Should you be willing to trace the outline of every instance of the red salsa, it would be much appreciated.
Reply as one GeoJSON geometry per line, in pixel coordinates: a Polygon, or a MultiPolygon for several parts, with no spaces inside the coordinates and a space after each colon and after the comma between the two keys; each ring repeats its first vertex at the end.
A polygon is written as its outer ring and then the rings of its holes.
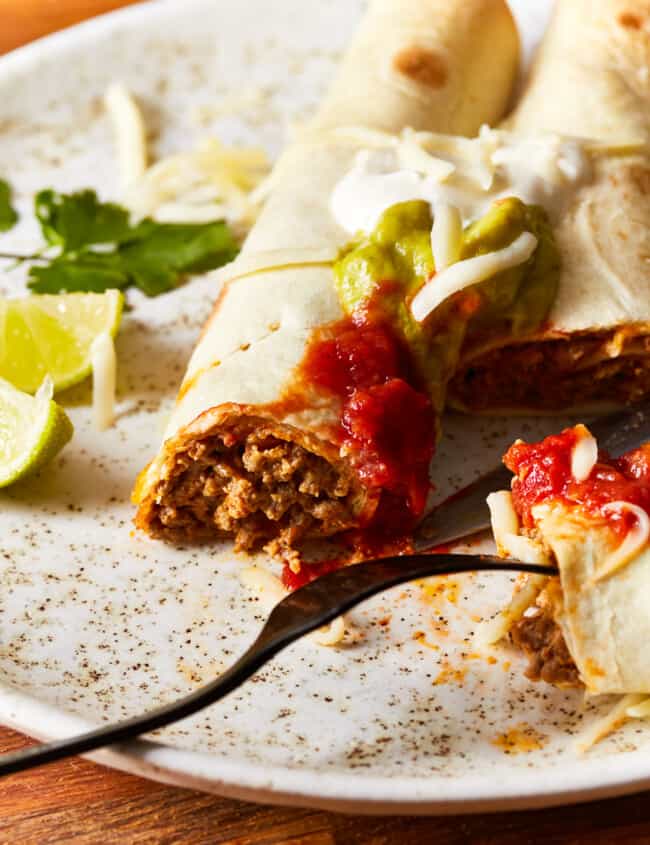
{"type": "Polygon", "coordinates": [[[599,452],[598,461],[585,481],[576,481],[571,472],[572,451],[581,434],[573,428],[568,428],[558,435],[552,435],[537,443],[515,443],[504,456],[504,463],[516,476],[512,489],[513,503],[525,527],[533,528],[534,520],[531,512],[535,505],[551,501],[560,501],[569,506],[581,508],[585,513],[593,517],[606,519],[611,528],[621,536],[633,525],[634,517],[628,513],[616,514],[603,512],[603,506],[614,501],[624,501],[640,507],[650,514],[650,443],[631,451],[617,459],[613,459],[603,452],[599,452]]]}
{"type": "Polygon", "coordinates": [[[293,571],[288,563],[284,563],[282,574],[282,583],[288,590],[293,591],[309,583],[319,577],[341,568],[342,561],[338,559],[333,559],[309,563],[307,566],[302,566],[298,572],[293,571]]]}
{"type": "Polygon", "coordinates": [[[359,312],[328,327],[311,342],[302,366],[303,377],[309,382],[341,398],[341,408],[336,436],[343,452],[351,455],[358,476],[367,488],[380,491],[379,504],[370,522],[364,529],[365,540],[374,545],[372,538],[385,541],[410,532],[423,512],[430,488],[429,467],[434,452],[436,437],[436,417],[430,400],[412,361],[409,351],[388,322],[371,318],[367,312],[359,312]]]}

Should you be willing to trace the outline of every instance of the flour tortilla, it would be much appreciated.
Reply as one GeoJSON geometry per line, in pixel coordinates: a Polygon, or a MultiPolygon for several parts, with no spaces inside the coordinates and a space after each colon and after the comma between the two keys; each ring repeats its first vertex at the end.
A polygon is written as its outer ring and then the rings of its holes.
{"type": "MultiPolygon", "coordinates": [[[[180,461],[188,461],[192,445],[235,425],[247,427],[259,434],[266,424],[276,432],[281,424],[282,438],[299,444],[330,461],[350,465],[350,456],[334,456],[330,426],[338,419],[339,405],[335,398],[314,393],[297,404],[285,401],[313,330],[344,316],[334,288],[331,261],[349,238],[329,213],[329,199],[334,185],[348,171],[360,146],[336,137],[331,129],[351,125],[397,133],[406,126],[455,134],[474,134],[483,123],[496,123],[505,111],[516,75],[519,45],[512,19],[504,0],[374,0],[310,131],[288,148],[273,173],[271,194],[237,261],[228,268],[224,287],[192,357],[160,451],[138,483],[134,496],[140,506],[136,521],[145,531],[175,540],[186,536],[160,523],[163,510],[173,523],[170,483],[180,461]]],[[[352,524],[372,507],[369,496],[356,478],[351,479],[352,524]]],[[[311,534],[333,533],[325,524],[311,534]]]]}
{"type": "MultiPolygon", "coordinates": [[[[590,360],[592,368],[617,356],[639,355],[639,342],[650,336],[650,159],[646,148],[650,148],[650,0],[558,0],[556,12],[521,100],[505,126],[522,135],[550,132],[596,140],[606,145],[637,147],[633,155],[607,154],[594,157],[592,178],[578,189],[554,226],[556,240],[563,258],[559,292],[547,322],[535,334],[520,338],[496,337],[464,352],[456,382],[451,385],[450,403],[467,408],[467,399],[459,399],[455,384],[461,385],[468,371],[479,366],[486,353],[521,343],[597,338],[603,341],[597,357],[590,360]],[[608,343],[621,328],[625,333],[625,344],[608,343]]],[[[508,404],[507,388],[497,399],[499,411],[527,410],[508,404]]],[[[498,366],[507,368],[507,359],[501,359],[498,366]]],[[[648,357],[645,345],[640,355],[648,357]]],[[[607,395],[595,398],[607,401],[607,395]]],[[[481,408],[490,412],[490,404],[481,408]]]]}
{"type": "Polygon", "coordinates": [[[591,582],[595,573],[615,547],[616,542],[606,525],[591,522],[559,503],[539,509],[544,512],[536,520],[537,530],[545,545],[551,549],[560,569],[562,588],[562,607],[556,614],[570,652],[588,691],[595,694],[650,693],[650,664],[645,646],[650,636],[650,617],[647,598],[650,582],[650,551],[646,548],[632,561],[608,578],[591,582]]]}

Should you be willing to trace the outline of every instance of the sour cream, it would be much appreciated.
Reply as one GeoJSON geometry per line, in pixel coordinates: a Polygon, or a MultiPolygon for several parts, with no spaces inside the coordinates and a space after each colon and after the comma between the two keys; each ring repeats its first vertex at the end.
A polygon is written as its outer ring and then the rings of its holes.
{"type": "Polygon", "coordinates": [[[384,211],[397,203],[422,199],[430,204],[434,213],[437,206],[453,206],[459,210],[464,225],[482,216],[496,199],[514,196],[529,204],[541,204],[552,217],[558,214],[578,183],[589,177],[590,163],[583,141],[551,134],[532,137],[520,137],[484,126],[476,139],[405,131],[401,136],[387,137],[384,148],[365,149],[358,153],[353,166],[336,185],[330,199],[330,210],[339,225],[350,234],[374,229],[384,211]]]}
{"type": "Polygon", "coordinates": [[[365,150],[358,153],[354,166],[337,184],[331,196],[330,209],[338,224],[349,233],[353,234],[361,230],[369,232],[374,229],[384,211],[396,204],[412,200],[424,200],[431,203],[437,182],[425,177],[413,170],[399,169],[396,155],[393,150],[365,150]]]}

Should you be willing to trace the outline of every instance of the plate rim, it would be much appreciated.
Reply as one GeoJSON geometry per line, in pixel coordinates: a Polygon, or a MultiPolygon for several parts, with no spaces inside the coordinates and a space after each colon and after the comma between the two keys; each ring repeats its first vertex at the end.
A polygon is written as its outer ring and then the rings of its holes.
{"type": "MultiPolygon", "coordinates": [[[[461,778],[370,776],[359,774],[233,762],[223,755],[184,749],[153,740],[136,740],[82,755],[94,762],[164,783],[254,802],[371,815],[449,815],[547,808],[621,796],[650,788],[650,771],[643,764],[641,751],[634,755],[641,758],[635,767],[624,753],[612,754],[608,762],[608,778],[604,782],[596,765],[573,773],[575,765],[567,767],[560,777],[556,768],[539,769],[522,782],[519,771],[513,773],[507,789],[480,775],[465,776],[461,778]]],[[[58,739],[91,730],[97,726],[66,710],[41,701],[11,685],[0,682],[0,722],[44,741],[58,739]],[[25,725],[25,721],[42,726],[40,731],[25,725]],[[26,711],[33,718],[25,720],[26,711]]]]}
{"type": "MultiPolygon", "coordinates": [[[[644,763],[643,751],[611,753],[603,766],[603,758],[596,758],[591,766],[566,765],[560,777],[556,768],[530,770],[519,784],[520,771],[513,772],[513,782],[504,787],[503,778],[497,783],[479,775],[446,778],[366,776],[361,771],[350,773],[233,762],[227,756],[183,749],[151,740],[139,740],[83,756],[104,765],[169,784],[260,803],[297,806],[366,814],[391,814],[440,815],[518,810],[573,804],[634,793],[650,787],[650,762],[644,763]]],[[[0,85],[14,73],[30,73],[42,58],[75,49],[83,49],[115,28],[134,28],[146,21],[183,13],[205,4],[207,0],[183,0],[182,8],[178,0],[146,0],[134,5],[107,12],[16,48],[0,58],[0,85]]],[[[0,722],[38,739],[55,739],[92,729],[94,725],[60,707],[51,706],[0,680],[0,722]],[[42,725],[42,731],[34,730],[33,723],[42,725]],[[25,713],[33,714],[33,719],[25,719],[25,713]]]]}

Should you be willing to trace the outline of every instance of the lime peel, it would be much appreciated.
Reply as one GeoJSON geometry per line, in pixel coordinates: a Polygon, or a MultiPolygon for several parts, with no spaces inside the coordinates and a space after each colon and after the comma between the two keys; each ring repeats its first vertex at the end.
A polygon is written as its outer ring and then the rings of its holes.
{"type": "Polygon", "coordinates": [[[46,394],[51,388],[46,384],[36,397],[16,389],[4,379],[0,379],[0,487],[5,487],[35,472],[55,457],[71,438],[73,433],[73,426],[65,411],[46,394]]]}

